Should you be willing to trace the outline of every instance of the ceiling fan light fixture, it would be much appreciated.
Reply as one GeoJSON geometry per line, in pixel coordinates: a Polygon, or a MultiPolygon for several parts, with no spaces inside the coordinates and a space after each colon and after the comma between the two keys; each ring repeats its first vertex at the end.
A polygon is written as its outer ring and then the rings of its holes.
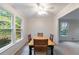
{"type": "Polygon", "coordinates": [[[38,14],[41,15],[47,15],[48,13],[44,11],[39,11],[38,14]]]}
{"type": "Polygon", "coordinates": [[[47,15],[48,13],[47,14],[47,9],[43,6],[40,4],[38,5],[37,3],[36,7],[36,11],[38,14],[39,15],[47,15]]]}

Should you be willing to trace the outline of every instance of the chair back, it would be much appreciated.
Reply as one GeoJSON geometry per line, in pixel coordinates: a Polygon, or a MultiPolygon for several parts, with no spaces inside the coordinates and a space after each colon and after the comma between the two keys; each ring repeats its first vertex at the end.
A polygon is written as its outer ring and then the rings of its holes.
{"type": "Polygon", "coordinates": [[[52,34],[50,34],[50,38],[53,42],[53,38],[55,36],[52,34]]]}
{"type": "Polygon", "coordinates": [[[39,37],[43,37],[43,33],[38,33],[37,36],[39,37]]]}
{"type": "Polygon", "coordinates": [[[48,39],[34,39],[34,45],[48,45],[48,39]]]}
{"type": "Polygon", "coordinates": [[[32,39],[31,34],[29,34],[28,37],[28,41],[29,43],[32,39]]]}
{"type": "Polygon", "coordinates": [[[45,52],[47,55],[48,45],[48,39],[42,39],[44,40],[40,39],[42,40],[38,39],[34,39],[34,53],[37,52],[45,52]]]}

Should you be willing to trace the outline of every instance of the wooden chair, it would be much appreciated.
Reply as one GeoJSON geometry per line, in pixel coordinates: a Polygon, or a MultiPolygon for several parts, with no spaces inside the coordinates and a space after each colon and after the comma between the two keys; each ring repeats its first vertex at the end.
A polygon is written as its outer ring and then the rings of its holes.
{"type": "Polygon", "coordinates": [[[53,38],[55,36],[52,34],[50,34],[50,38],[53,42],[53,38]]]}
{"type": "Polygon", "coordinates": [[[39,37],[43,37],[43,33],[38,33],[37,36],[39,37]]]}
{"type": "Polygon", "coordinates": [[[41,54],[39,55],[43,54],[47,54],[48,52],[48,39],[40,39],[42,40],[38,39],[34,39],[34,54],[41,54]]]}
{"type": "Polygon", "coordinates": [[[28,44],[32,39],[31,34],[29,34],[28,37],[28,44]]]}

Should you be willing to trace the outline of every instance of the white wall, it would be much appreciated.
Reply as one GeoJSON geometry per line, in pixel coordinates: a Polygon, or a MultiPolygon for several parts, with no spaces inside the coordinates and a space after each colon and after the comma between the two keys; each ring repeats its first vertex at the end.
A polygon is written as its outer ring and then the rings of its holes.
{"type": "Polygon", "coordinates": [[[53,33],[54,27],[54,18],[52,17],[38,17],[40,18],[36,17],[38,18],[34,17],[36,18],[32,18],[28,20],[28,34],[31,33],[33,34],[31,35],[35,35],[39,32],[42,32],[48,36],[49,36],[50,33],[53,33]]]}
{"type": "Polygon", "coordinates": [[[72,40],[78,40],[79,40],[79,21],[73,20],[72,22],[72,20],[68,23],[70,24],[69,31],[69,35],[72,40]],[[72,39],[72,38],[73,38],[74,39],[72,39]]]}
{"type": "Polygon", "coordinates": [[[43,32],[45,34],[43,35],[49,36],[51,32],[53,35],[54,33],[54,37],[55,39],[54,40],[57,44],[58,40],[56,40],[57,38],[57,34],[56,29],[57,31],[57,24],[58,26],[57,21],[54,17],[49,16],[51,17],[46,17],[48,16],[44,17],[41,16],[39,17],[32,18],[28,20],[28,34],[31,33],[32,35],[33,36],[37,34],[39,32],[43,32]]]}

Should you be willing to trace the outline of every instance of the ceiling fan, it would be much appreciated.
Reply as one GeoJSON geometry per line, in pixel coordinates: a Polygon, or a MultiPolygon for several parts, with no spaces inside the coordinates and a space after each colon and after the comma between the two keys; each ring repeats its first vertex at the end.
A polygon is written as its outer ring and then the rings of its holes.
{"type": "Polygon", "coordinates": [[[50,13],[51,11],[54,7],[53,7],[48,4],[46,4],[36,3],[35,6],[36,12],[40,15],[47,15],[49,11],[50,13]]]}

